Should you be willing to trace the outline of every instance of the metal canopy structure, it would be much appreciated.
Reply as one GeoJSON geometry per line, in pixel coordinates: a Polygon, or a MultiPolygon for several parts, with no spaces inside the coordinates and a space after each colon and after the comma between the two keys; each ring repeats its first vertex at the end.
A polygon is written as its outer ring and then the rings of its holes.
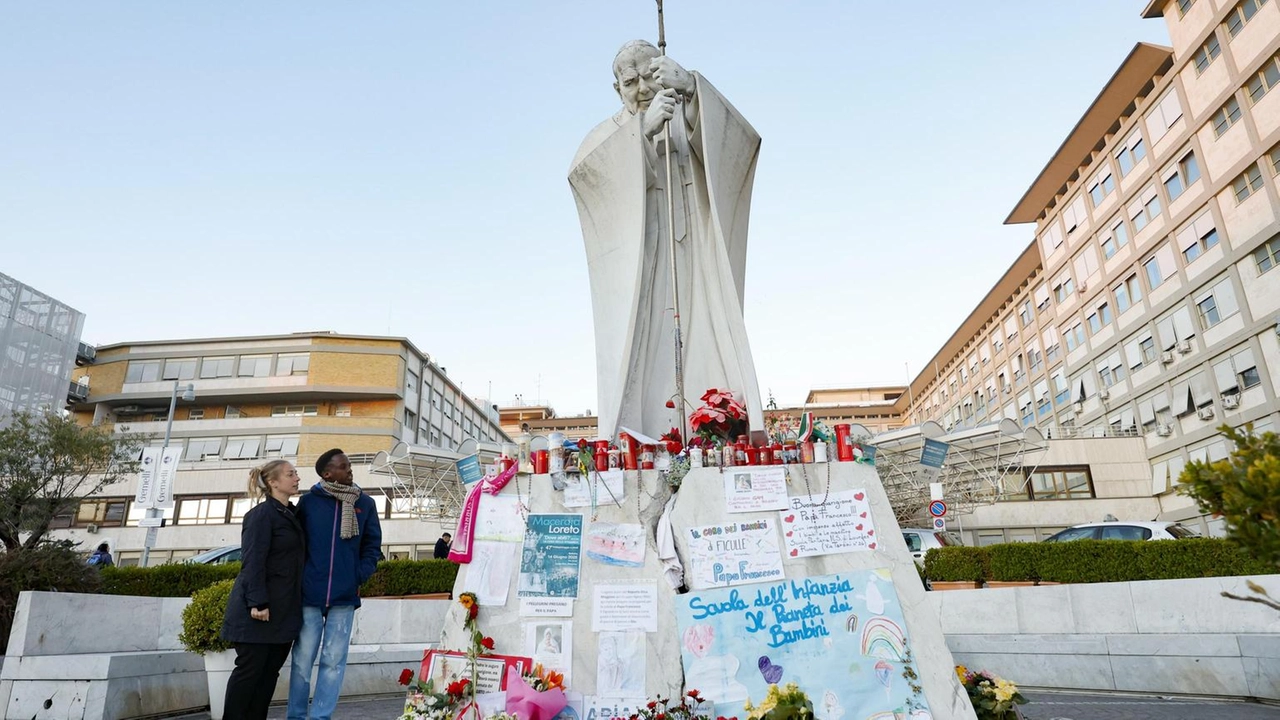
{"type": "Polygon", "coordinates": [[[501,452],[501,446],[491,443],[478,443],[471,438],[462,443],[457,451],[399,443],[389,451],[381,451],[375,456],[370,470],[372,474],[391,477],[388,494],[396,512],[407,512],[418,520],[455,521],[460,517],[466,491],[457,473],[456,462],[466,457],[478,454],[481,465],[492,464],[501,452]]]}
{"type": "Polygon", "coordinates": [[[930,481],[943,484],[943,496],[954,513],[965,514],[979,506],[994,503],[1002,493],[1025,487],[1027,480],[1024,468],[1035,468],[1047,447],[1044,437],[1035,427],[1023,429],[1014,421],[1006,418],[994,423],[948,433],[933,421],[876,435],[868,441],[876,447],[875,465],[898,521],[909,524],[921,518],[930,500],[930,481]],[[920,467],[921,454],[926,438],[946,443],[949,447],[945,463],[936,480],[920,467]]]}

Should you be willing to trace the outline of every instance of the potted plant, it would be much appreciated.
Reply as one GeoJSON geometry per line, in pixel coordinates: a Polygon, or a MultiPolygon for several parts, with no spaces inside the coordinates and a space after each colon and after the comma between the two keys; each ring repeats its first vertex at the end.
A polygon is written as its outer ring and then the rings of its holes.
{"type": "Polygon", "coordinates": [[[229,597],[235,580],[225,580],[211,585],[194,593],[190,602],[182,612],[182,630],[178,639],[188,651],[204,656],[210,705],[210,717],[214,720],[219,720],[223,717],[226,686],[235,661],[235,653],[227,642],[221,640],[220,633],[229,597]]]}

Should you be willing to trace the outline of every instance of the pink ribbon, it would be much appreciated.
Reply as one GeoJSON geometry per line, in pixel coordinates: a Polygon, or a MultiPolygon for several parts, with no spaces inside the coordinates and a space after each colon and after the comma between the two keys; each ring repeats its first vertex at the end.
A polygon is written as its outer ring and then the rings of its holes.
{"type": "Polygon", "coordinates": [[[513,465],[492,479],[485,478],[471,487],[465,499],[456,533],[448,557],[450,561],[461,564],[471,563],[473,555],[473,547],[481,493],[496,496],[517,473],[517,465],[513,465]]]}

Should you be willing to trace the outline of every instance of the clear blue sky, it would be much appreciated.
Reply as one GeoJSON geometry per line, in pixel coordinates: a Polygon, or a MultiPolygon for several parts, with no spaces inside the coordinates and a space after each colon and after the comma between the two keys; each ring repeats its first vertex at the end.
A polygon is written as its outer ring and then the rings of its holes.
{"type": "MultiPolygon", "coordinates": [[[[609,63],[623,41],[657,36],[651,0],[552,2],[188,2],[134,1],[0,4],[0,269],[88,313],[85,339],[92,343],[316,330],[408,336],[474,395],[550,401],[562,415],[596,408],[590,303],[581,236],[565,172],[587,130],[618,107],[609,63]]],[[[1032,228],[1000,223],[1136,41],[1168,43],[1164,22],[1140,19],[1142,0],[927,3],[666,0],[669,54],[714,83],[763,135],[751,218],[746,317],[763,392],[797,403],[813,385],[902,381],[919,370],[1030,240],[1032,228]]]]}

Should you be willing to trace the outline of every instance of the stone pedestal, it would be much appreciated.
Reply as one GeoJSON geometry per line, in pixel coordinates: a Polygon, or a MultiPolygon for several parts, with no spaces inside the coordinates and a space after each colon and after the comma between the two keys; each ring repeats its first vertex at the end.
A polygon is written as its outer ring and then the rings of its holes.
{"type": "MultiPolygon", "coordinates": [[[[655,530],[669,493],[662,477],[656,471],[626,472],[625,497],[618,506],[602,491],[598,508],[564,508],[562,493],[553,489],[550,476],[522,476],[502,490],[501,496],[523,495],[531,513],[579,513],[583,514],[584,550],[573,616],[573,658],[569,689],[590,696],[596,694],[598,637],[592,630],[592,586],[603,582],[656,581],[658,594],[657,633],[647,633],[646,696],[678,696],[684,689],[681,637],[675,610],[682,600],[664,578],[657,552],[655,530]],[[585,534],[592,522],[639,523],[645,526],[647,545],[643,568],[610,566],[585,558],[585,534]]],[[[875,470],[868,466],[849,462],[787,467],[789,496],[858,490],[866,492],[877,534],[876,549],[802,558],[783,557],[785,581],[832,574],[878,570],[886,588],[890,582],[901,605],[907,641],[930,714],[918,713],[910,717],[941,720],[973,720],[974,714],[956,677],[935,609],[925,601],[925,592],[875,470]]],[[[694,468],[684,479],[673,506],[672,525],[688,583],[690,574],[688,529],[723,523],[768,519],[776,526],[780,514],[777,510],[729,514],[726,509],[725,486],[721,468],[694,468]]],[[[498,654],[526,655],[523,623],[535,620],[519,616],[518,577],[512,576],[507,603],[502,607],[481,606],[479,629],[496,640],[498,654]]],[[[445,619],[441,648],[463,649],[469,641],[463,627],[463,608],[454,601],[445,619]]],[[[757,673],[756,658],[742,658],[742,673],[757,673]]],[[[468,569],[461,568],[454,597],[464,591],[468,569]]],[[[740,585],[743,595],[755,595],[758,585],[740,585]]],[[[821,718],[820,697],[811,697],[821,718]]]]}

